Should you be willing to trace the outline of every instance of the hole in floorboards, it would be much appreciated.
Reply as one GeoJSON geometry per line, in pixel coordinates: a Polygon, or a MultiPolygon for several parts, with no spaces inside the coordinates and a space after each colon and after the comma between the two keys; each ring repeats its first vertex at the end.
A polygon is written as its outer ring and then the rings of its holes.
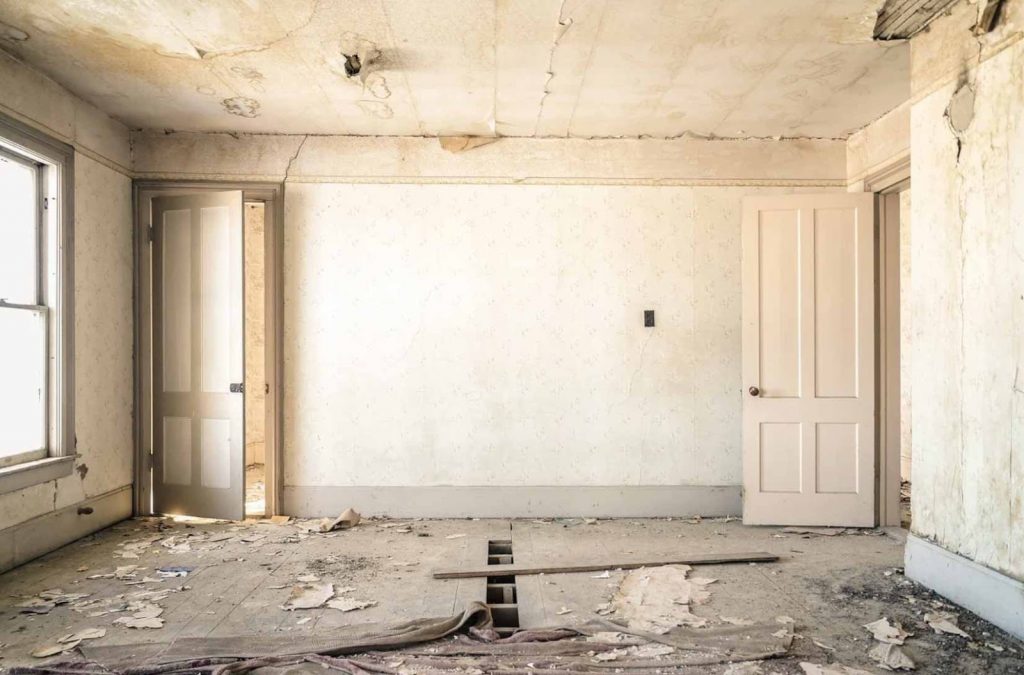
{"type": "MultiPolygon", "coordinates": [[[[519,629],[518,599],[516,584],[516,579],[514,575],[497,575],[486,577],[486,603],[491,611],[494,628],[500,634],[510,634],[519,629]]],[[[514,560],[511,540],[493,540],[488,542],[488,565],[503,565],[512,564],[514,560]]]]}

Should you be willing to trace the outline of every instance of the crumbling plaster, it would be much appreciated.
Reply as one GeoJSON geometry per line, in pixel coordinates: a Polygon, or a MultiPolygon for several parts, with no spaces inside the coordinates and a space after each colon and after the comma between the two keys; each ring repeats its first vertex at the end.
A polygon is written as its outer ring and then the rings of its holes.
{"type": "MultiPolygon", "coordinates": [[[[75,146],[75,213],[74,300],[76,471],[66,477],[0,496],[0,535],[4,529],[28,520],[131,485],[133,456],[132,423],[133,389],[132,350],[132,293],[131,180],[123,167],[129,165],[127,129],[34,70],[0,52],[0,80],[5,81],[0,107],[5,113],[75,146]]],[[[6,551],[0,550],[0,567],[4,567],[6,551]]]]}
{"type": "Polygon", "coordinates": [[[976,38],[971,32],[978,6],[966,2],[912,41],[915,100],[911,111],[912,171],[914,183],[911,290],[913,343],[910,366],[913,392],[913,529],[916,534],[1000,572],[1024,580],[1024,340],[1024,153],[1024,123],[1020,115],[1024,98],[1024,1],[1006,0],[1000,24],[994,32],[976,38]],[[970,96],[956,93],[969,86],[970,96]]]}
{"type": "Polygon", "coordinates": [[[78,2],[0,0],[0,48],[24,58],[133,128],[301,134],[428,136],[455,135],[597,138],[702,136],[843,138],[906,99],[909,58],[906,44],[872,42],[872,31],[881,0],[774,0],[770,2],[555,0],[359,0],[353,2],[217,0],[85,0],[78,2]],[[350,75],[352,57],[360,56],[361,71],[350,75]]]}

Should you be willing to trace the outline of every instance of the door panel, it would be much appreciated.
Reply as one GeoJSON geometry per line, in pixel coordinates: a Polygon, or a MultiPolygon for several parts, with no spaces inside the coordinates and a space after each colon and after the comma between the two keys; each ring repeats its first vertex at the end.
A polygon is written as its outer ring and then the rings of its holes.
{"type": "Polygon", "coordinates": [[[874,392],[874,206],[871,194],[834,194],[747,198],[744,203],[743,240],[743,384],[744,522],[751,524],[870,526],[874,524],[875,427],[874,392]]]}
{"type": "Polygon", "coordinates": [[[230,384],[243,380],[242,192],[232,191],[153,198],[153,255],[154,451],[154,505],[156,512],[240,520],[244,517],[244,395],[230,392],[230,384]]]}

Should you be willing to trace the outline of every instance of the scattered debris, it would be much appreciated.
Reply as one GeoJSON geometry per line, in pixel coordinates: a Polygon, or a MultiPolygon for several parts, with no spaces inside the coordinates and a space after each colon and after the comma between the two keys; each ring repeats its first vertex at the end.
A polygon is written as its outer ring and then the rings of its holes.
{"type": "Polygon", "coordinates": [[[602,573],[597,575],[592,575],[591,578],[600,579],[605,579],[610,578],[610,571],[606,570],[602,573]]]}
{"type": "Polygon", "coordinates": [[[465,537],[467,535],[463,533],[457,533],[459,534],[454,534],[448,535],[444,538],[451,540],[465,537]]]}
{"type": "Polygon", "coordinates": [[[311,609],[321,607],[334,596],[334,589],[331,583],[318,585],[308,584],[294,586],[292,592],[281,608],[287,611],[293,611],[299,609],[311,609]]]}
{"type": "Polygon", "coordinates": [[[195,568],[180,566],[168,566],[159,568],[156,570],[158,575],[165,578],[187,577],[195,568]]]}
{"type": "Polygon", "coordinates": [[[863,627],[873,634],[873,637],[880,642],[898,645],[903,645],[907,637],[912,635],[903,629],[900,623],[896,622],[892,623],[885,617],[866,625],[863,627]]]}
{"type": "Polygon", "coordinates": [[[740,626],[747,626],[754,625],[755,622],[751,620],[735,617],[722,615],[720,618],[723,622],[733,625],[740,626]]]}
{"type": "Polygon", "coordinates": [[[626,576],[611,603],[616,615],[626,622],[630,628],[660,634],[678,626],[700,627],[707,624],[707,619],[692,614],[689,606],[706,603],[711,594],[705,588],[715,580],[687,577],[692,568],[685,565],[636,570],[626,576]]]}
{"type": "Polygon", "coordinates": [[[944,633],[951,634],[970,639],[969,635],[957,626],[958,619],[956,615],[950,612],[937,612],[925,614],[924,619],[927,624],[933,629],[935,633],[944,633]]]}
{"type": "Polygon", "coordinates": [[[558,615],[563,615],[568,614],[573,612],[573,610],[568,608],[564,606],[563,606],[555,613],[558,615]]]}
{"type": "Polygon", "coordinates": [[[326,518],[321,521],[319,530],[324,533],[339,530],[349,529],[355,526],[360,522],[361,518],[360,514],[351,508],[346,508],[337,518],[333,519],[326,518]]]}
{"type": "Polygon", "coordinates": [[[326,603],[328,607],[345,612],[353,611],[375,606],[378,602],[374,601],[358,600],[346,597],[332,599],[326,603]]]}
{"type": "Polygon", "coordinates": [[[877,662],[879,666],[887,670],[911,670],[916,669],[916,665],[914,661],[907,656],[898,645],[887,643],[878,643],[869,651],[868,656],[877,662]]]}
{"type": "Polygon", "coordinates": [[[36,596],[30,597],[16,606],[20,609],[21,613],[42,614],[48,613],[57,606],[75,602],[90,595],[87,593],[65,593],[60,589],[52,589],[41,592],[36,596]]]}

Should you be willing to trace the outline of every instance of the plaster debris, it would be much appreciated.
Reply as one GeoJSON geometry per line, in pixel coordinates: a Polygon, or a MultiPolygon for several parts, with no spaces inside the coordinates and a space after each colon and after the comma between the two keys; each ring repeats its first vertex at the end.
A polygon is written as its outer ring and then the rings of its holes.
{"type": "Polygon", "coordinates": [[[319,528],[321,532],[332,532],[332,531],[349,529],[358,525],[362,516],[351,507],[344,510],[337,518],[333,519],[326,518],[322,520],[319,528]]]}
{"type": "Polygon", "coordinates": [[[293,611],[299,609],[311,609],[321,607],[334,596],[334,589],[332,584],[328,583],[324,584],[318,585],[311,584],[294,586],[289,597],[280,608],[288,611],[293,611]]]}
{"type": "Polygon", "coordinates": [[[646,569],[642,568],[629,573],[622,582],[611,604],[616,615],[625,621],[630,628],[657,633],[665,633],[677,626],[701,627],[707,625],[707,619],[690,613],[690,606],[706,603],[711,596],[706,587],[714,580],[686,577],[692,568],[686,565],[679,565],[646,569]]]}
{"type": "Polygon", "coordinates": [[[880,642],[901,645],[905,643],[906,638],[912,635],[903,629],[900,623],[896,622],[892,623],[885,617],[876,621],[865,625],[864,628],[871,632],[874,638],[880,642]]]}
{"type": "Polygon", "coordinates": [[[466,533],[457,533],[459,534],[455,534],[447,535],[445,538],[449,540],[466,537],[466,533]]]}
{"type": "Polygon", "coordinates": [[[563,606],[555,613],[558,615],[565,615],[573,612],[573,610],[569,608],[563,606]]]}
{"type": "Polygon", "coordinates": [[[20,609],[21,613],[44,614],[48,613],[57,606],[75,602],[89,596],[89,593],[65,593],[60,589],[53,589],[44,591],[33,597],[30,597],[16,606],[20,609]]]}
{"type": "Polygon", "coordinates": [[[164,578],[170,578],[185,577],[192,572],[195,568],[180,566],[169,566],[165,567],[157,568],[157,574],[164,578]]]}
{"type": "Polygon", "coordinates": [[[916,665],[914,661],[907,656],[898,645],[885,643],[878,643],[869,651],[868,656],[877,662],[879,666],[887,670],[911,670],[916,669],[916,665]]]}
{"type": "Polygon", "coordinates": [[[937,612],[925,614],[924,620],[933,629],[935,633],[944,633],[951,634],[970,639],[969,635],[957,626],[958,619],[956,615],[950,612],[937,612]]]}
{"type": "Polygon", "coordinates": [[[754,625],[754,621],[737,617],[728,616],[724,616],[724,615],[719,618],[724,622],[732,625],[741,626],[747,626],[754,625]]]}
{"type": "Polygon", "coordinates": [[[367,608],[377,605],[376,601],[361,600],[345,597],[333,599],[326,603],[328,607],[339,610],[343,612],[348,612],[367,608]]]}
{"type": "Polygon", "coordinates": [[[222,100],[222,106],[227,113],[233,115],[248,118],[255,118],[259,116],[261,104],[258,100],[247,97],[238,96],[224,99],[222,100]]]}

